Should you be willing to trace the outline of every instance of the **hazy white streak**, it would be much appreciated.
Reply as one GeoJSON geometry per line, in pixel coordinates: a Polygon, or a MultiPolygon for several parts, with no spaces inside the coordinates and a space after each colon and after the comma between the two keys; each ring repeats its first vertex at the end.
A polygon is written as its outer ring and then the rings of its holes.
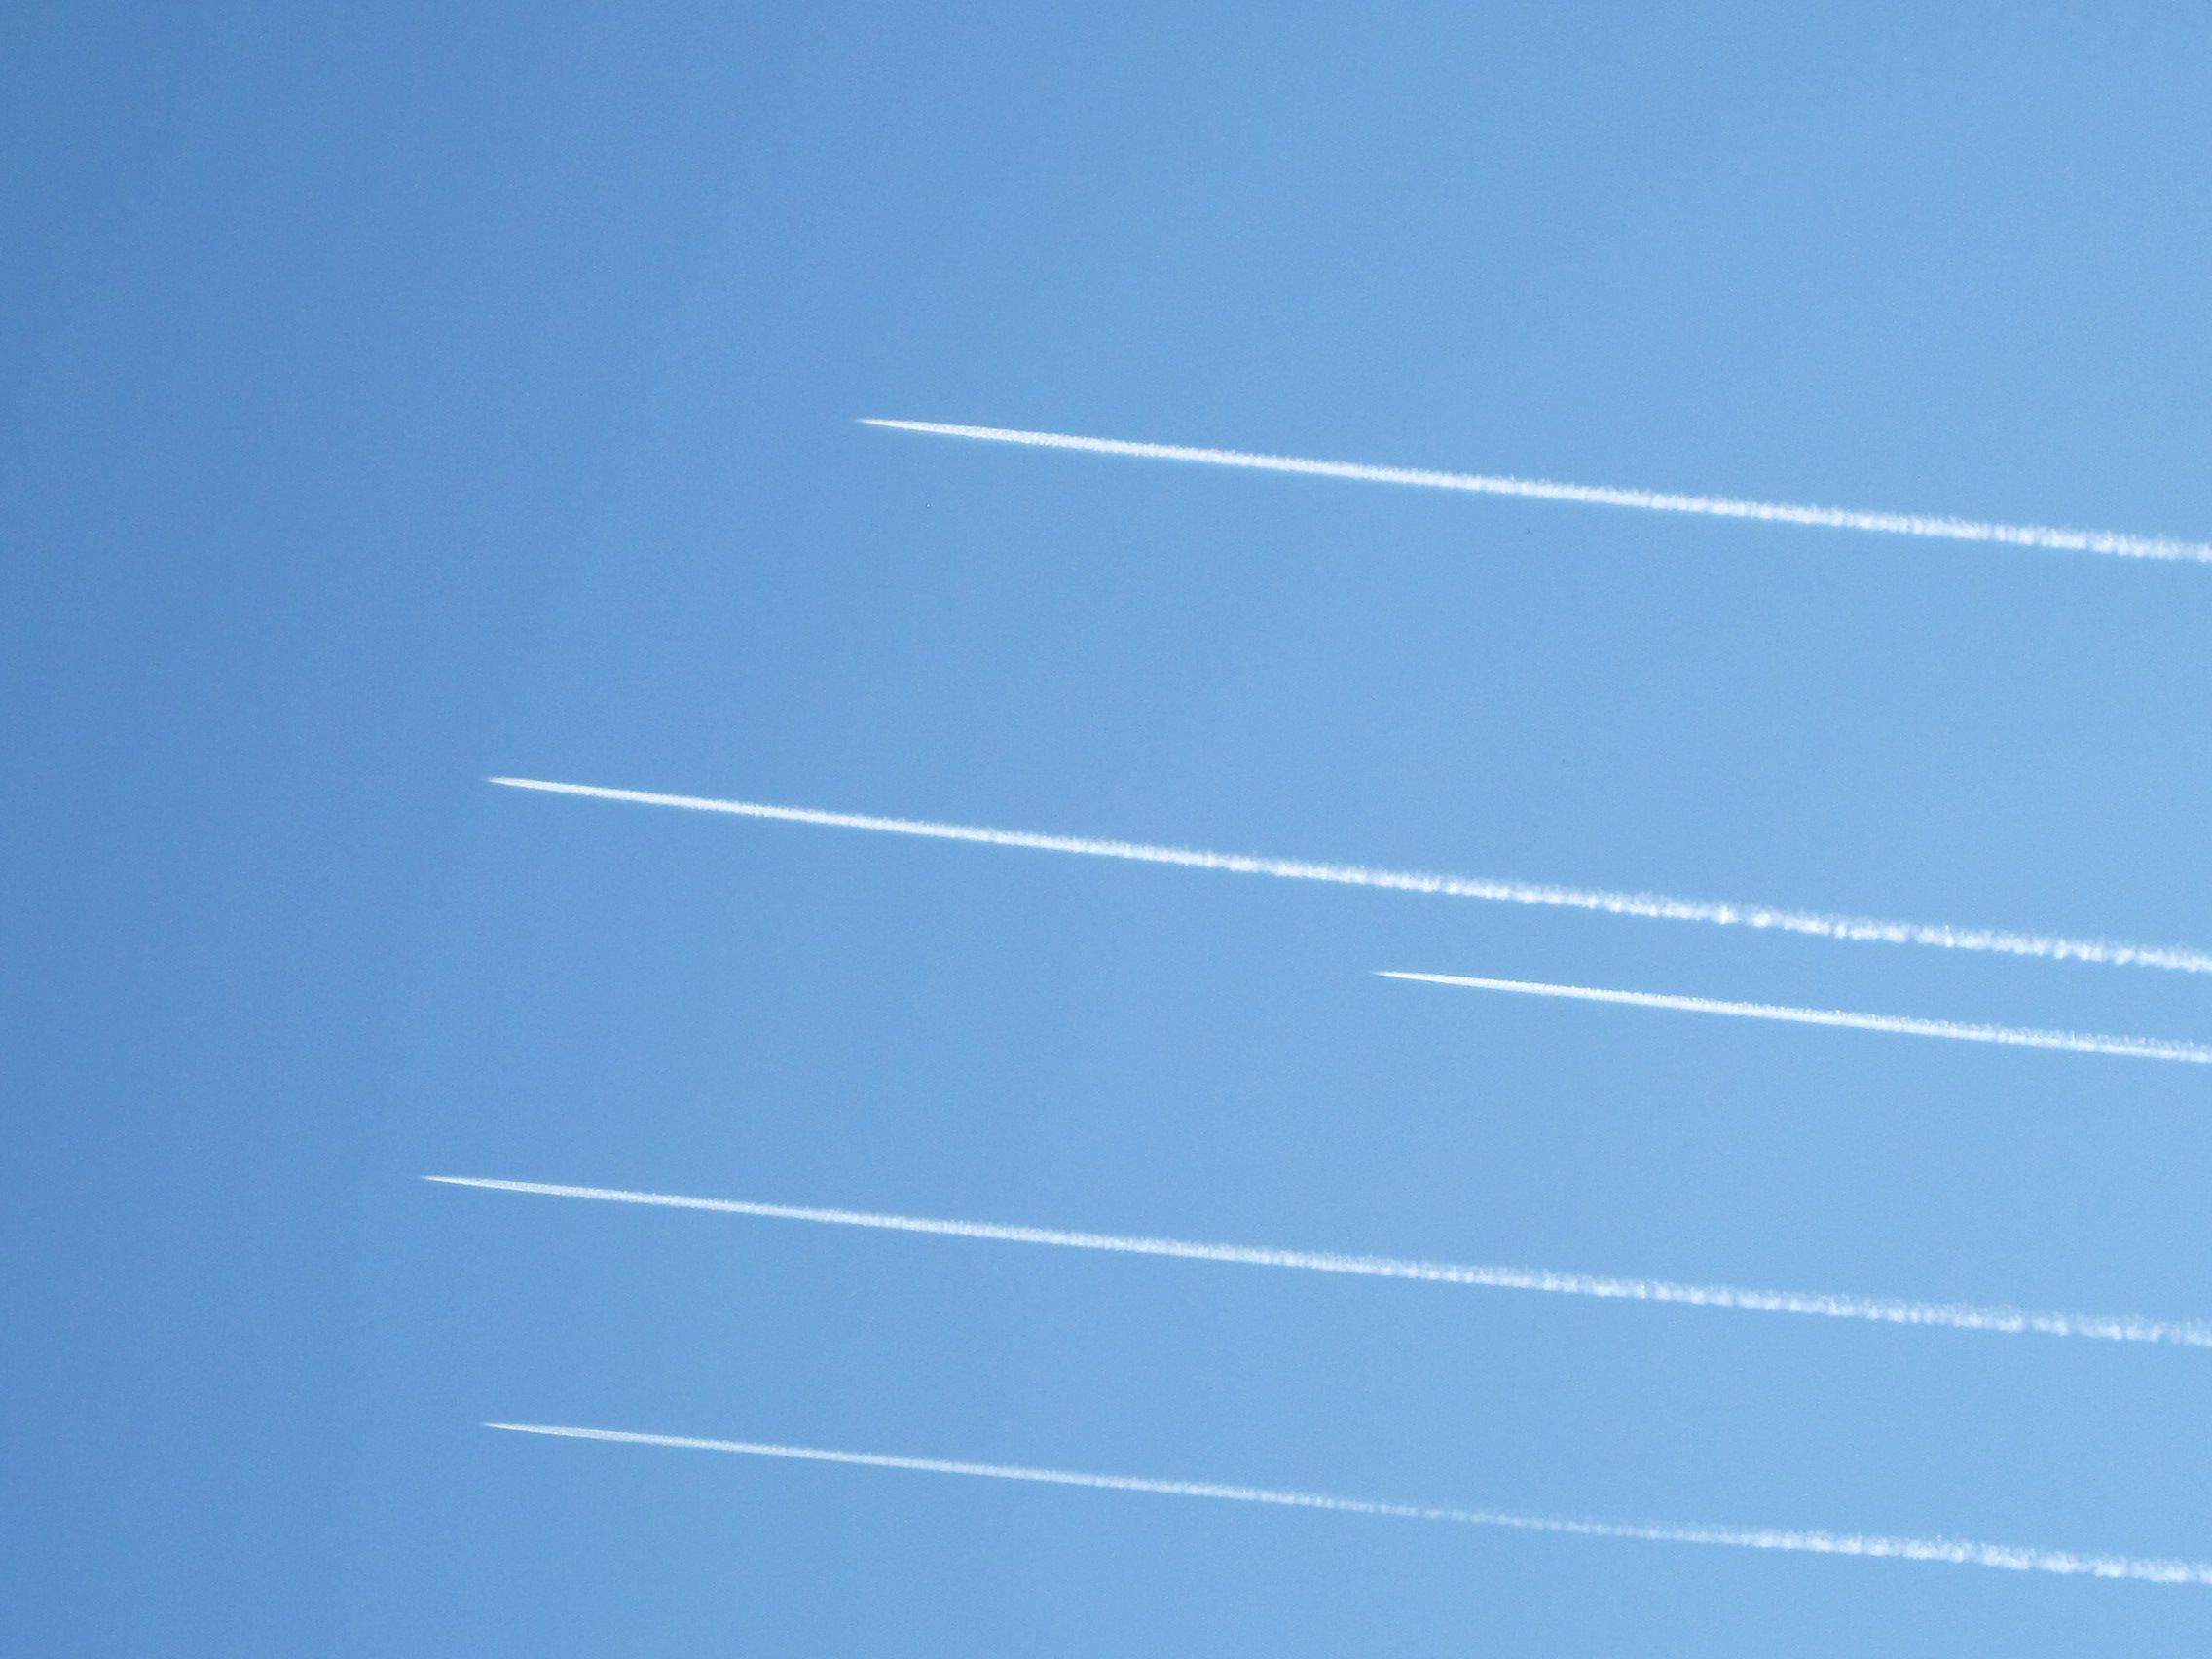
{"type": "Polygon", "coordinates": [[[1114,858],[1155,864],[1426,894],[1581,909],[1616,915],[1766,929],[1836,940],[1917,944],[2050,959],[2212,972],[2212,952],[2190,947],[2165,947],[1798,911],[1762,906],[1492,879],[1439,875],[1065,835],[1014,830],[503,776],[488,779],[494,784],[561,794],[999,846],[1114,858]]]}
{"type": "Polygon", "coordinates": [[[1483,1526],[1566,1535],[1928,1562],[2170,1584],[2212,1585],[2212,1563],[2088,1554],[1959,1540],[1726,1526],[1613,1523],[1422,1505],[1214,1483],[1160,1479],[605,1429],[492,1421],[485,1426],[519,1433],[1124,1492],[1243,1502],[1330,1512],[1483,1526]]]}
{"type": "Polygon", "coordinates": [[[2034,1312],[2014,1309],[1741,1288],[1508,1267],[1468,1265],[1086,1232],[499,1179],[428,1175],[431,1182],[496,1191],[960,1237],[1368,1276],[1743,1310],[1811,1315],[2011,1334],[2020,1333],[2212,1347],[2212,1325],[2135,1316],[2034,1312]]]}
{"type": "Polygon", "coordinates": [[[2212,1063],[2212,1047],[2160,1039],[2036,1029],[1709,999],[1705,998],[1452,975],[1380,971],[1380,977],[1445,985],[1853,1029],[2193,1063],[2212,1063]]]}
{"type": "Polygon", "coordinates": [[[2160,536],[1974,521],[1952,517],[1857,510],[1538,480],[1296,458],[1245,452],[940,423],[865,418],[862,423],[874,426],[1027,446],[1399,485],[1799,525],[2167,560],[2212,561],[2212,543],[2160,536]]]}

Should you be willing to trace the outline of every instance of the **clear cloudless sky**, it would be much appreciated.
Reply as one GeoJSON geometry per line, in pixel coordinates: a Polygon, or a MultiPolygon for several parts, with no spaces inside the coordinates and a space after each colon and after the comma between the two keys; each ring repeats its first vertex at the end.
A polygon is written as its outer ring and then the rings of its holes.
{"type": "Polygon", "coordinates": [[[2212,1094],[2199,1068],[1498,997],[1373,978],[1384,967],[2212,1040],[2212,980],[1265,881],[530,795],[486,786],[492,773],[2128,940],[2211,944],[2212,568],[1679,518],[969,444],[856,425],[874,414],[2011,521],[2211,536],[2212,25],[2200,6],[125,5],[20,0],[6,17],[0,618],[6,754],[5,1647],[25,1654],[2203,1654],[2212,1591],[1570,1538],[497,1435],[497,1418],[1200,1479],[1606,1519],[1825,1528],[2212,1558],[2212,1355],[1311,1276],[572,1203],[424,1185],[433,1171],[2028,1308],[2212,1315],[2212,1094]]]}

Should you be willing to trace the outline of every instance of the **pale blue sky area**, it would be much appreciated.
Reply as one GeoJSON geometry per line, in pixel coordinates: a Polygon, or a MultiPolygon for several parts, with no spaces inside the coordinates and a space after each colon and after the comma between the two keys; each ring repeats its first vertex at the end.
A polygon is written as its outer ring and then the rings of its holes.
{"type": "Polygon", "coordinates": [[[1827,1529],[2212,1558],[2212,1353],[1321,1276],[425,1186],[429,1172],[1876,1296],[2212,1317],[2212,1107],[2204,1068],[1462,991],[1375,978],[1384,968],[2208,1041],[2204,977],[1804,939],[746,821],[489,788],[488,773],[2067,935],[2207,945],[2212,569],[1473,497],[962,442],[856,424],[877,415],[2188,537],[2209,536],[2212,21],[2194,6],[147,6],[28,1],[0,22],[7,224],[0,658],[8,714],[6,1365],[7,1648],[34,1654],[2202,1655],[2212,1591],[1458,1528],[488,1433],[494,1418],[1199,1480],[1608,1520],[1827,1529]]]}

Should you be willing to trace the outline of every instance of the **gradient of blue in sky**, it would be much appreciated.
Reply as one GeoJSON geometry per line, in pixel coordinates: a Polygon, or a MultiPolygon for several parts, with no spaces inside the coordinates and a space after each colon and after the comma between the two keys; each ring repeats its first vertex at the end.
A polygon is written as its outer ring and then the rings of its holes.
{"type": "Polygon", "coordinates": [[[484,1418],[566,1421],[1594,1516],[1938,1533],[2154,1555],[2212,1556],[2211,1366],[2189,1352],[1606,1305],[626,1210],[423,1186],[437,1171],[1821,1290],[2207,1315],[2206,1085],[2196,1069],[1453,993],[1371,977],[1391,967],[2204,1040],[2212,1000],[2193,977],[1800,940],[715,820],[488,789],[487,772],[2161,942],[2210,943],[2206,570],[1436,495],[952,443],[852,424],[913,417],[2005,520],[2205,536],[2212,26],[2195,8],[198,7],[35,4],[7,18],[6,632],[9,903],[8,1646],[43,1653],[2201,1654],[2212,1630],[2205,1592],[1471,1530],[494,1436],[484,1418]]]}

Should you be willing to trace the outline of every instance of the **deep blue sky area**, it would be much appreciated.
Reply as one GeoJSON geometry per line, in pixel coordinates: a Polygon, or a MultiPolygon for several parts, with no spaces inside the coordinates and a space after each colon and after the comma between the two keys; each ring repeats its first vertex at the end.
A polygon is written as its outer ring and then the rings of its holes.
{"type": "Polygon", "coordinates": [[[123,1654],[2203,1655],[2212,1590],[1579,1538],[493,1434],[515,1419],[1268,1486],[1557,1515],[1956,1536],[2144,1556],[2212,1558],[2212,1352],[1629,1305],[645,1210],[424,1185],[437,1172],[1878,1296],[2212,1317],[2212,1098],[2203,1068],[1485,995],[1374,978],[1393,968],[2212,1041],[2212,979],[1298,884],[518,793],[488,773],[2045,932],[2211,946],[2212,568],[1416,491],[963,442],[857,425],[882,415],[2027,523],[2212,537],[2212,17],[2193,6],[144,6],[20,0],[0,23],[0,692],[7,755],[3,1451],[11,1653],[123,1654]]]}

